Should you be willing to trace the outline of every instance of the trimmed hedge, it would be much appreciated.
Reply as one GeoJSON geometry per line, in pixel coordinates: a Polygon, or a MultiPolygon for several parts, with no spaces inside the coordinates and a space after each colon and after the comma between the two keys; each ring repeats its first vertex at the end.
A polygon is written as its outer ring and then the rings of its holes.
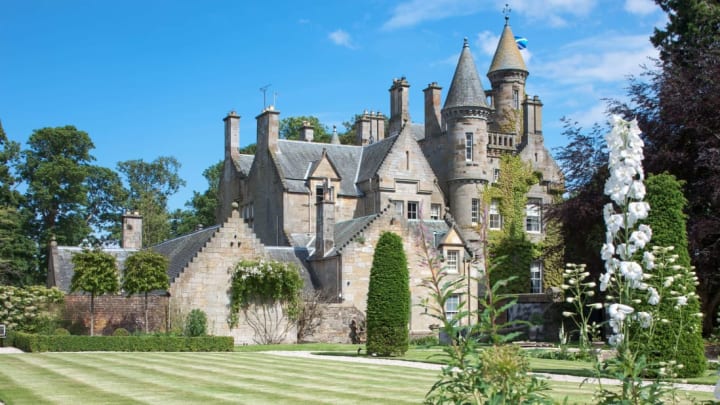
{"type": "Polygon", "coordinates": [[[375,354],[382,356],[401,355],[408,351],[410,306],[409,274],[407,261],[401,237],[390,232],[384,232],[380,237],[376,246],[371,269],[367,299],[366,336],[366,347],[368,353],[375,354]]]}
{"type": "Polygon", "coordinates": [[[146,352],[155,351],[178,352],[186,351],[193,352],[207,352],[234,351],[234,342],[232,337],[226,336],[185,337],[167,336],[79,336],[40,335],[16,332],[13,337],[14,346],[26,352],[49,352],[84,351],[135,351],[146,352]]]}

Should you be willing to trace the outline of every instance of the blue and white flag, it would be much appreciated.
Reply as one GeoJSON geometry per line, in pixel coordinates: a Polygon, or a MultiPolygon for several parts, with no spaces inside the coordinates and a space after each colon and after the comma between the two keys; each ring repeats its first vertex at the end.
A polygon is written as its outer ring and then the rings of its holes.
{"type": "Polygon", "coordinates": [[[514,36],[515,41],[519,50],[522,50],[527,48],[527,42],[528,42],[527,38],[520,36],[514,36]]]}

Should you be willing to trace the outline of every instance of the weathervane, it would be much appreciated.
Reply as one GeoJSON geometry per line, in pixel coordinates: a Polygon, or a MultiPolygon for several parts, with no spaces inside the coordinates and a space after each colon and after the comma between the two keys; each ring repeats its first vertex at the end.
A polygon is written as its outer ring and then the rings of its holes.
{"type": "Polygon", "coordinates": [[[504,8],[503,11],[504,17],[505,15],[506,25],[507,25],[509,20],[509,16],[511,12],[511,8],[510,8],[509,4],[506,3],[504,8]]]}

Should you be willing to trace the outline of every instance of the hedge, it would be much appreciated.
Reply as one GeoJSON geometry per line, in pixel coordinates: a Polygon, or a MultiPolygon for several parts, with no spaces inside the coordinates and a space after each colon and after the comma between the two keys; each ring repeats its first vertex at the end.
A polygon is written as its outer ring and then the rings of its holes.
{"type": "Polygon", "coordinates": [[[54,352],[77,351],[133,351],[146,352],[155,351],[178,352],[186,351],[193,352],[207,352],[234,351],[234,341],[232,337],[220,336],[188,337],[164,336],[78,336],[40,335],[17,332],[13,336],[14,346],[26,352],[54,352]]]}

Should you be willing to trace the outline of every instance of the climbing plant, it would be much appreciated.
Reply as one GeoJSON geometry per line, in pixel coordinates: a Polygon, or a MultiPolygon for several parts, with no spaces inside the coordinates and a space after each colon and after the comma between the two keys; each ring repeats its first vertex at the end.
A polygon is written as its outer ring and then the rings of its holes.
{"type": "Polygon", "coordinates": [[[485,201],[489,205],[493,199],[498,201],[498,209],[502,219],[502,230],[490,230],[488,234],[489,244],[489,262],[498,257],[505,257],[504,263],[495,272],[496,281],[513,278],[505,287],[502,293],[521,293],[529,291],[530,281],[530,266],[532,261],[541,255],[541,248],[527,239],[525,232],[525,215],[527,199],[527,194],[531,186],[539,181],[539,175],[533,171],[531,165],[517,156],[507,154],[502,156],[500,162],[500,175],[497,182],[486,188],[484,195],[485,201]]]}
{"type": "Polygon", "coordinates": [[[228,324],[232,327],[238,326],[238,314],[241,309],[246,309],[253,304],[265,306],[279,304],[290,319],[296,319],[300,306],[300,296],[303,286],[303,281],[300,277],[298,269],[294,264],[262,260],[242,260],[231,270],[232,276],[230,292],[231,308],[228,324]]]}

